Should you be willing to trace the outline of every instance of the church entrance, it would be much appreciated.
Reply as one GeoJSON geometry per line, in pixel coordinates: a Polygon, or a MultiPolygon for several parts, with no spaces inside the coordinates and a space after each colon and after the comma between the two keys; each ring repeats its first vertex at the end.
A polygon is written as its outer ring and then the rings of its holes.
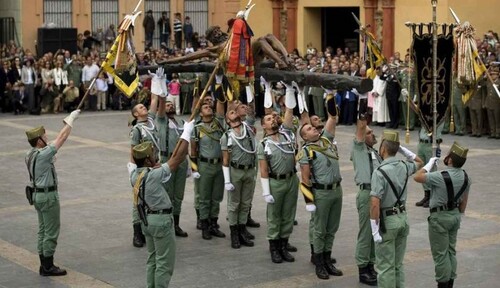
{"type": "Polygon", "coordinates": [[[341,48],[343,52],[346,47],[350,48],[351,53],[356,51],[359,52],[359,34],[354,30],[359,29],[359,26],[351,14],[354,13],[359,20],[360,8],[358,7],[323,7],[321,11],[322,47],[324,48],[328,46],[332,46],[334,54],[337,48],[341,48]]]}

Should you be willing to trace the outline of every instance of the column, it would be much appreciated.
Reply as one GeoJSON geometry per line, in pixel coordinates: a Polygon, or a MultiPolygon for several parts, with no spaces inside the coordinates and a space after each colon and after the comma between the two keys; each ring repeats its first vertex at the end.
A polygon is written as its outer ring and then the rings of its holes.
{"type": "Polygon", "coordinates": [[[290,52],[294,49],[297,48],[297,11],[298,1],[296,0],[286,0],[287,22],[287,51],[290,52]]]}
{"type": "Polygon", "coordinates": [[[395,20],[395,0],[382,0],[383,20],[383,28],[382,32],[383,38],[383,44],[382,53],[387,59],[394,54],[394,36],[395,32],[394,28],[395,20]]]}
{"type": "Polygon", "coordinates": [[[377,10],[378,4],[378,0],[364,0],[365,18],[364,24],[368,31],[375,35],[376,22],[375,19],[375,11],[377,10]]]}
{"type": "Polygon", "coordinates": [[[281,0],[269,0],[272,1],[273,17],[273,27],[272,32],[274,36],[278,39],[280,39],[281,31],[281,11],[283,8],[283,1],[281,0]]]}

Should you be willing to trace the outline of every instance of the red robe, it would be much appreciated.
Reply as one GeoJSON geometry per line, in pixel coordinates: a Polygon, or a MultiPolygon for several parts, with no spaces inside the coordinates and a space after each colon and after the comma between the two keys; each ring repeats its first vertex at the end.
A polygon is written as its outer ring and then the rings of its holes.
{"type": "Polygon", "coordinates": [[[254,65],[251,44],[251,38],[254,34],[244,19],[237,18],[234,22],[232,29],[232,34],[229,42],[231,40],[226,71],[227,78],[235,78],[240,81],[245,82],[254,81],[254,65]]]}

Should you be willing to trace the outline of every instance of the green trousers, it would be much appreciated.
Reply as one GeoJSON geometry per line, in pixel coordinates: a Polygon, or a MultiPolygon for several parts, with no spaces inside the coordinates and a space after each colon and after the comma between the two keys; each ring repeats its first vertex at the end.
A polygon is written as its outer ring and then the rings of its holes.
{"type": "Polygon", "coordinates": [[[316,115],[322,119],[325,119],[324,107],[325,107],[324,101],[325,101],[322,96],[311,96],[312,100],[314,109],[316,115]]]}
{"type": "Polygon", "coordinates": [[[234,190],[228,192],[228,215],[229,225],[246,224],[250,207],[252,202],[255,184],[255,168],[245,170],[232,168],[230,168],[231,182],[235,188],[234,190]]]}
{"type": "Polygon", "coordinates": [[[151,214],[147,216],[148,222],[148,226],[142,225],[143,234],[145,235],[148,254],[147,263],[147,288],[153,288],[168,287],[173,273],[175,261],[176,250],[173,220],[171,214],[151,214]]]}
{"type": "Polygon", "coordinates": [[[428,218],[428,228],[429,238],[431,246],[431,250],[435,266],[435,278],[437,282],[446,282],[457,277],[456,270],[457,266],[456,253],[455,249],[457,240],[457,234],[461,221],[458,209],[451,211],[443,211],[432,213],[428,218]]]}
{"type": "Polygon", "coordinates": [[[336,232],[338,231],[341,216],[343,192],[341,186],[337,185],[333,190],[326,190],[314,189],[314,202],[316,206],[316,210],[314,213],[314,224],[313,241],[314,253],[320,253],[332,251],[333,244],[336,232]]]}
{"type": "Polygon", "coordinates": [[[455,133],[459,133],[464,134],[466,133],[466,117],[465,108],[461,100],[458,104],[457,101],[453,101],[453,112],[455,129],[455,133]]]}
{"type": "Polygon", "coordinates": [[[283,238],[289,238],[293,230],[293,224],[295,217],[297,204],[298,190],[298,179],[296,175],[294,175],[287,179],[278,180],[270,178],[270,190],[275,202],[271,204],[267,204],[267,240],[277,240],[283,238]]]}
{"type": "Polygon", "coordinates": [[[197,210],[199,210],[199,188],[198,190],[199,184],[199,179],[195,179],[197,178],[193,179],[194,189],[194,208],[197,210]]]}
{"type": "Polygon", "coordinates": [[[377,280],[378,282],[378,287],[392,287],[405,288],[405,276],[404,272],[403,261],[406,249],[407,239],[409,232],[409,227],[406,213],[402,213],[397,215],[385,216],[384,218],[386,229],[386,233],[382,233],[382,243],[375,243],[376,267],[378,274],[377,280]]]}
{"type": "Polygon", "coordinates": [[[224,182],[221,163],[213,164],[201,162],[199,164],[200,177],[198,182],[199,200],[200,219],[218,218],[220,207],[220,202],[222,202],[224,193],[224,182]]]}
{"type": "Polygon", "coordinates": [[[356,199],[356,203],[358,214],[358,219],[359,227],[356,246],[355,257],[357,266],[362,268],[365,267],[369,264],[375,264],[375,247],[372,235],[370,221],[370,190],[364,190],[360,189],[357,194],[356,199]]]}
{"type": "MultiPolygon", "coordinates": [[[[401,122],[402,126],[406,128],[407,121],[406,123],[406,121],[408,112],[407,109],[407,103],[405,102],[401,102],[401,108],[403,113],[403,117],[401,118],[401,122]]],[[[409,129],[414,129],[415,127],[415,121],[416,115],[414,111],[410,108],[409,118],[410,116],[409,123],[409,129]]]]}
{"type": "Polygon", "coordinates": [[[47,257],[53,256],[57,245],[57,241],[60,231],[60,211],[59,196],[57,191],[52,192],[40,192],[34,193],[33,199],[34,205],[38,215],[38,222],[39,226],[38,235],[38,242],[37,244],[38,254],[47,257]]]}
{"type": "Polygon", "coordinates": [[[180,215],[181,211],[182,202],[184,198],[185,186],[186,183],[187,169],[188,162],[185,159],[179,166],[176,171],[172,172],[171,177],[167,183],[164,183],[166,190],[171,201],[173,206],[173,215],[180,215]]]}
{"type": "MultiPolygon", "coordinates": [[[[423,163],[427,163],[433,155],[431,154],[433,153],[432,148],[432,143],[420,143],[420,141],[417,147],[417,155],[421,160],[422,158],[423,163]]],[[[422,184],[424,191],[429,190],[430,190],[430,187],[426,184],[424,183],[422,184]]],[[[435,170],[433,167],[433,171],[435,170]]]]}

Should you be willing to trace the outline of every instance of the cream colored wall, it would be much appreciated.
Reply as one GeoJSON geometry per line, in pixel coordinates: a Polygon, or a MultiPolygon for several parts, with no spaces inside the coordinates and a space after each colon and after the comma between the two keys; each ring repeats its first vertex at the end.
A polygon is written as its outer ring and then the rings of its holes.
{"type": "MultiPolygon", "coordinates": [[[[273,13],[271,3],[271,1],[267,0],[261,0],[255,1],[252,2],[257,4],[254,7],[251,11],[249,17],[248,22],[251,28],[254,33],[254,38],[260,37],[273,32],[273,13]]],[[[247,0],[242,0],[236,10],[235,13],[240,10],[243,10],[245,6],[248,2],[247,0]]],[[[225,25],[220,27],[227,27],[227,23],[225,25]]],[[[234,17],[235,15],[230,15],[230,17],[234,17]]]]}

